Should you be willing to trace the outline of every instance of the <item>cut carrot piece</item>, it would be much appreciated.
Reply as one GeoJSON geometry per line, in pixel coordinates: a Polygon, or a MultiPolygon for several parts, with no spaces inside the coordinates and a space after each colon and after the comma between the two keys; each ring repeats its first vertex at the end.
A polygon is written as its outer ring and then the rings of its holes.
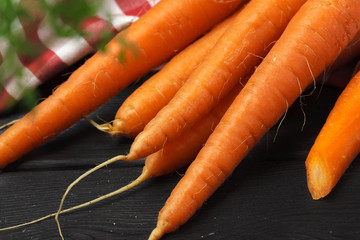
{"type": "Polygon", "coordinates": [[[308,187],[313,199],[319,199],[327,196],[337,183],[350,164],[360,151],[360,72],[358,72],[348,84],[339,97],[336,103],[314,143],[306,160],[306,166],[308,187]]]}

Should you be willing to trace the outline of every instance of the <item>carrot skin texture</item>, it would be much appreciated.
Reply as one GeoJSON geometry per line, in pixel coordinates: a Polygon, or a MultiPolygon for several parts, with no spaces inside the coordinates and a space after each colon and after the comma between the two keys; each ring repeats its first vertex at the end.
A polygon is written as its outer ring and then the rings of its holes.
{"type": "Polygon", "coordinates": [[[131,183],[109,194],[111,196],[124,192],[133,187],[134,187],[148,179],[164,175],[169,174],[189,164],[194,159],[204,143],[232,102],[242,88],[242,85],[238,85],[208,114],[196,124],[194,125],[192,129],[185,132],[176,140],[157,152],[152,154],[146,158],[145,165],[140,176],[131,183]]]}
{"type": "Polygon", "coordinates": [[[335,70],[339,68],[357,57],[359,57],[360,55],[360,30],[353,39],[348,45],[341,53],[330,67],[330,70],[335,70]]]}
{"type": "Polygon", "coordinates": [[[173,191],[159,214],[157,226],[153,231],[149,239],[153,240],[158,239],[165,233],[173,231],[188,220],[195,212],[225,180],[262,136],[277,122],[306,86],[312,83],[314,78],[322,72],[337,56],[346,46],[359,28],[360,20],[360,2],[355,0],[341,1],[330,0],[326,1],[314,0],[308,0],[290,22],[280,38],[260,65],[237,97],[213,132],[193,163],[189,167],[185,174],[173,191]]]}
{"type": "Polygon", "coordinates": [[[117,111],[110,134],[117,135],[124,135],[128,137],[134,137],[141,132],[147,123],[167,104],[188,78],[191,73],[201,62],[204,57],[212,48],[220,37],[233,21],[236,13],[225,20],[200,39],[193,43],[171,59],[161,70],[145,82],[128,97],[117,111]]]}
{"type": "Polygon", "coordinates": [[[244,0],[228,1],[189,0],[185,1],[162,0],[127,29],[119,34],[107,44],[105,52],[100,51],[84,63],[84,65],[74,72],[67,81],[63,84],[48,98],[41,103],[0,136],[0,149],[2,153],[0,157],[0,167],[3,167],[50,139],[88,114],[133,82],[169,58],[182,49],[216,24],[231,14],[239,7],[244,0]],[[122,39],[134,45],[137,50],[136,53],[129,48],[125,48],[119,43],[122,39]],[[125,61],[120,61],[123,54],[125,61]]]}
{"type": "Polygon", "coordinates": [[[270,49],[272,44],[278,39],[290,19],[305,1],[286,1],[284,5],[279,1],[257,1],[250,1],[237,16],[233,24],[222,36],[200,65],[194,71],[181,89],[177,92],[172,100],[149,122],[141,133],[136,137],[134,142],[131,147],[129,157],[134,159],[143,157],[159,149],[178,137],[182,131],[189,128],[205,114],[240,81],[247,76],[262,59],[270,49]]]}
{"type": "Polygon", "coordinates": [[[309,153],[305,163],[306,167],[308,187],[313,199],[317,200],[328,195],[335,186],[348,167],[360,151],[360,115],[359,111],[360,107],[360,72],[358,72],[348,84],[339,97],[334,106],[309,153]]]}
{"type": "Polygon", "coordinates": [[[145,165],[149,170],[153,176],[159,176],[171,173],[177,169],[184,167],[194,159],[222,117],[242,88],[244,88],[239,84],[225,97],[205,116],[190,129],[186,131],[178,138],[160,150],[150,155],[146,158],[145,165]]]}
{"type": "MultiPolygon", "coordinates": [[[[190,161],[194,159],[197,153],[212,131],[214,126],[219,122],[226,110],[242,88],[242,86],[240,85],[227,96],[206,116],[200,121],[190,130],[186,132],[179,138],[171,144],[170,144],[163,149],[147,157],[144,167],[140,176],[129,184],[118,189],[112,192],[72,208],[65,210],[67,212],[98,202],[126,191],[134,187],[151,178],[171,173],[178,169],[186,166],[190,161]]],[[[109,160],[113,163],[117,158],[126,156],[122,155],[109,160]]],[[[97,167],[102,167],[111,162],[107,161],[97,167]]],[[[91,169],[92,172],[95,169],[91,169]]],[[[59,211],[61,212],[61,207],[59,211]]]]}

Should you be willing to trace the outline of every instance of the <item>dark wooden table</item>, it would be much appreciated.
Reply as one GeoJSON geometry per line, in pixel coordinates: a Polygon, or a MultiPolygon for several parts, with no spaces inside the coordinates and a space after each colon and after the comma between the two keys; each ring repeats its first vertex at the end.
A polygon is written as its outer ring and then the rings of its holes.
{"type": "MultiPolygon", "coordinates": [[[[165,236],[163,240],[178,239],[318,239],[360,239],[360,162],[354,161],[331,194],[324,199],[317,201],[312,200],[307,188],[304,162],[308,152],[327,115],[334,103],[340,91],[330,87],[324,87],[321,91],[317,90],[312,96],[305,99],[306,124],[302,132],[303,117],[299,102],[292,106],[279,130],[276,140],[272,142],[277,128],[275,126],[250,153],[224,184],[185,225],[175,232],[165,236]]],[[[121,137],[113,137],[94,129],[86,120],[82,120],[49,142],[2,170],[0,174],[0,227],[10,226],[34,219],[55,211],[66,188],[75,178],[90,168],[116,155],[127,153],[132,140],[121,137]]],[[[65,239],[79,240],[102,239],[133,240],[146,239],[155,226],[158,212],[185,170],[176,173],[150,180],[127,192],[91,206],[59,217],[65,239]]],[[[73,206],[114,190],[130,182],[140,174],[144,160],[132,162],[118,162],[94,173],[78,184],[70,193],[65,203],[65,207],[73,206]]],[[[50,219],[40,223],[0,233],[0,240],[15,240],[60,239],[55,221],[50,219]]],[[[138,83],[117,95],[89,117],[95,120],[99,117],[107,121],[112,120],[117,109],[126,96],[140,84],[138,83]]],[[[1,121],[6,122],[19,117],[18,113],[2,116],[1,121]]]]}

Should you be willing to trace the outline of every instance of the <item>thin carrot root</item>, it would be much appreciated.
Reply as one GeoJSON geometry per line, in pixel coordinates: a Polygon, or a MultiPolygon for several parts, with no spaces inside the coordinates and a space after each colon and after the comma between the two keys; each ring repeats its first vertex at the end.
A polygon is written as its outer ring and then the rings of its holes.
{"type": "Polygon", "coordinates": [[[4,124],[1,126],[0,125],[0,130],[10,126],[17,122],[19,119],[16,119],[8,123],[4,124]]]}
{"type": "Polygon", "coordinates": [[[91,124],[97,129],[103,132],[110,133],[113,131],[113,127],[111,123],[113,122],[109,122],[101,124],[96,123],[94,120],[90,119],[87,118],[87,119],[90,123],[91,124]]]}
{"type": "MultiPolygon", "coordinates": [[[[107,133],[111,135],[123,135],[125,134],[123,131],[117,130],[120,123],[117,122],[120,122],[119,119],[112,120],[111,122],[108,122],[101,124],[96,123],[94,120],[88,119],[87,119],[90,123],[91,124],[97,129],[103,132],[107,133]],[[118,124],[113,124],[116,122],[118,124]]],[[[129,136],[130,138],[130,135],[129,136]]]]}
{"type": "MultiPolygon", "coordinates": [[[[50,218],[51,217],[55,216],[56,213],[53,213],[45,216],[31,221],[16,225],[8,227],[2,228],[0,228],[0,231],[5,231],[14,229],[29,225],[31,225],[42,221],[50,218]]],[[[61,213],[63,213],[66,211],[64,210],[65,211],[61,211],[61,213]]],[[[69,209],[65,209],[67,210],[69,209]]]]}
{"type": "Polygon", "coordinates": [[[127,156],[125,155],[118,155],[108,160],[89,170],[80,176],[74,181],[69,185],[62,198],[60,203],[59,208],[55,216],[55,220],[57,224],[60,236],[63,240],[64,240],[61,229],[59,219],[58,219],[64,203],[65,199],[72,188],[77,184],[83,179],[92,173],[98,170],[103,167],[120,160],[127,160],[127,156]]]}
{"type": "Polygon", "coordinates": [[[138,178],[131,182],[127,185],[120,188],[114,191],[89,201],[60,211],[60,213],[58,212],[52,213],[40,218],[31,221],[16,225],[8,227],[2,228],[0,228],[0,231],[4,231],[14,229],[25,226],[34,224],[50,218],[54,217],[58,214],[62,214],[66,213],[82,208],[86,207],[93,204],[114,196],[124,192],[138,185],[148,179],[152,177],[152,175],[150,171],[145,167],[144,168],[141,174],[138,178]]]}
{"type": "Polygon", "coordinates": [[[161,238],[164,234],[164,232],[162,228],[163,225],[164,227],[166,223],[162,221],[159,221],[155,229],[154,228],[150,235],[148,239],[149,240],[157,240],[161,238]]]}

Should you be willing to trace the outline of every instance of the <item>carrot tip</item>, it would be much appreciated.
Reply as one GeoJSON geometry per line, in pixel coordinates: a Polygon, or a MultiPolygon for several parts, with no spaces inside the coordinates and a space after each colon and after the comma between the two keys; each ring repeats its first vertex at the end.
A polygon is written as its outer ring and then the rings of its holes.
{"type": "Polygon", "coordinates": [[[135,135],[133,134],[129,134],[123,129],[126,129],[125,124],[124,122],[118,119],[116,119],[112,122],[105,123],[103,124],[99,124],[94,121],[90,119],[87,119],[94,127],[103,132],[105,132],[111,135],[120,135],[128,137],[135,137],[135,135]]]}
{"type": "Polygon", "coordinates": [[[149,240],[156,240],[160,239],[163,235],[163,231],[160,228],[156,227],[151,233],[148,239],[149,240]]]}
{"type": "Polygon", "coordinates": [[[165,233],[167,233],[175,231],[177,227],[173,225],[169,222],[168,221],[163,219],[160,215],[161,215],[161,210],[159,216],[159,217],[156,228],[152,231],[148,239],[149,240],[157,240],[161,238],[165,233]]]}
{"type": "Polygon", "coordinates": [[[136,137],[136,135],[140,132],[138,131],[133,131],[133,129],[129,129],[129,126],[126,124],[127,123],[120,118],[118,118],[114,120],[112,124],[112,135],[120,135],[125,136],[131,138],[136,137]]]}
{"type": "Polygon", "coordinates": [[[313,157],[308,158],[306,162],[307,176],[307,181],[309,190],[311,195],[314,200],[317,200],[324,197],[328,195],[332,188],[331,183],[332,185],[332,180],[328,173],[327,174],[326,168],[323,163],[323,161],[320,157],[316,156],[311,156],[313,157]]]}

